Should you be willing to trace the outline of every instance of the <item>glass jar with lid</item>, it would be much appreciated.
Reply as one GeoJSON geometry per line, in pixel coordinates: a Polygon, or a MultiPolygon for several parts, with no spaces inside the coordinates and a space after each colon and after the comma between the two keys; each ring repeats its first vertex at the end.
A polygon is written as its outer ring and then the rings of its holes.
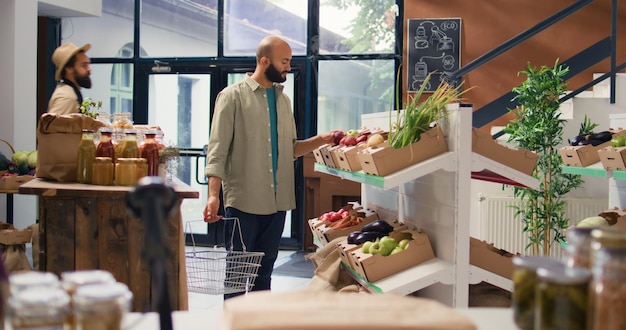
{"type": "Polygon", "coordinates": [[[148,172],[149,168],[148,167],[148,163],[147,159],[143,158],[136,158],[134,159],[137,171],[136,177],[137,181],[146,176],[148,176],[148,172]]]}
{"type": "Polygon", "coordinates": [[[590,269],[591,265],[591,231],[595,228],[591,227],[575,227],[573,228],[567,229],[566,235],[567,241],[567,245],[565,250],[566,254],[566,264],[570,267],[580,267],[590,269]]]}
{"type": "Polygon", "coordinates": [[[588,319],[587,317],[589,284],[591,277],[590,269],[577,267],[568,267],[564,264],[562,267],[540,268],[537,271],[538,285],[536,293],[535,330],[559,329],[576,330],[583,330],[587,329],[588,319]]]}
{"type": "Polygon", "coordinates": [[[513,286],[512,299],[511,303],[513,311],[514,322],[520,329],[529,330],[533,329],[535,324],[536,290],[538,283],[536,271],[540,268],[564,267],[564,263],[560,260],[548,257],[536,256],[515,256],[513,259],[514,272],[513,270],[513,286]]]}
{"type": "Polygon", "coordinates": [[[92,270],[82,270],[70,271],[61,273],[61,285],[64,290],[71,296],[75,293],[76,289],[81,286],[95,284],[112,283],[116,283],[115,279],[111,273],[107,271],[103,270],[94,269],[92,270]]]}
{"type": "Polygon", "coordinates": [[[78,183],[83,183],[90,184],[92,180],[93,162],[95,158],[96,152],[96,146],[94,140],[94,130],[87,130],[83,129],[82,132],[82,136],[78,146],[77,180],[78,183]]]}
{"type": "Polygon", "coordinates": [[[147,176],[158,176],[159,156],[159,147],[156,142],[156,138],[157,132],[154,130],[148,130],[145,134],[145,138],[143,143],[140,148],[140,156],[147,160],[147,176]]]}
{"type": "Polygon", "coordinates": [[[133,122],[131,118],[131,113],[127,112],[121,112],[119,113],[114,113],[113,116],[113,120],[112,125],[115,129],[116,128],[128,129],[133,127],[133,122]]]}
{"type": "Polygon", "coordinates": [[[16,330],[51,329],[67,329],[70,327],[68,319],[70,312],[69,303],[70,299],[67,293],[59,287],[33,287],[11,295],[8,300],[7,313],[7,318],[12,329],[16,330]]]}
{"type": "Polygon", "coordinates": [[[137,167],[136,163],[135,158],[118,158],[115,167],[115,185],[122,186],[131,186],[136,184],[137,180],[137,167]]]}
{"type": "Polygon", "coordinates": [[[104,284],[96,284],[86,285],[78,287],[73,297],[74,317],[75,330],[87,330],[96,329],[117,330],[121,329],[122,321],[125,314],[129,312],[133,296],[131,292],[125,284],[121,283],[108,283],[104,284]]]}
{"type": "Polygon", "coordinates": [[[107,127],[104,127],[99,129],[100,135],[100,139],[96,149],[96,157],[109,157],[112,161],[114,158],[114,147],[112,138],[113,130],[107,127]]]}
{"type": "Polygon", "coordinates": [[[92,183],[95,185],[113,185],[114,179],[114,165],[111,157],[96,157],[93,164],[93,176],[92,183]]]}
{"type": "Polygon", "coordinates": [[[626,269],[626,229],[610,227],[595,228],[591,233],[592,239],[592,268],[591,295],[591,329],[626,329],[626,313],[618,312],[626,309],[626,269]]]}

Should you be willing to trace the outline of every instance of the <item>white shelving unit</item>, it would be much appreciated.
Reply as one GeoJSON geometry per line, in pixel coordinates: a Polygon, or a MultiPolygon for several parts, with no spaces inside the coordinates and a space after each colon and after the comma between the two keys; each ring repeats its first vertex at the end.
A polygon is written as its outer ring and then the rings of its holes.
{"type": "MultiPolygon", "coordinates": [[[[512,289],[512,281],[469,264],[470,189],[473,172],[488,172],[528,187],[539,187],[536,179],[472,152],[472,107],[453,104],[447,108],[450,113],[448,130],[444,131],[449,151],[384,177],[379,177],[365,174],[361,171],[355,172],[332,169],[320,164],[315,164],[315,170],[350,180],[362,183],[362,203],[377,211],[383,220],[397,219],[401,222],[421,229],[427,233],[435,252],[436,258],[373,283],[367,282],[373,292],[408,294],[415,292],[419,295],[437,300],[454,307],[467,307],[469,298],[469,284],[485,281],[506,289],[512,289]]],[[[366,127],[387,127],[390,113],[363,114],[362,125],[366,127]]]]}

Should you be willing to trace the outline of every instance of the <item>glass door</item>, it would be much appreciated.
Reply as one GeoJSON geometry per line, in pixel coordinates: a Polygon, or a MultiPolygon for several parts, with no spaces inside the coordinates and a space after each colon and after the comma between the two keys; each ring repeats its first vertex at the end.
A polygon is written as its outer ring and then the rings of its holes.
{"type": "MultiPolygon", "coordinates": [[[[209,139],[211,118],[217,93],[227,86],[240,81],[247,73],[255,70],[253,65],[234,65],[230,63],[221,65],[210,64],[204,65],[196,65],[192,68],[186,67],[172,67],[162,64],[144,70],[147,93],[147,125],[155,125],[160,127],[164,133],[164,141],[166,145],[178,147],[181,153],[175,175],[182,181],[199,191],[199,199],[183,199],[182,211],[184,228],[193,233],[197,245],[223,245],[222,228],[221,222],[209,225],[201,221],[203,211],[208,195],[204,168],[205,162],[204,151],[209,139]]],[[[283,235],[282,246],[290,248],[301,248],[302,226],[292,220],[297,212],[288,212],[283,235]]],[[[289,72],[284,91],[291,98],[294,115],[298,116],[297,93],[296,86],[300,85],[299,70],[289,72]]],[[[191,245],[191,237],[187,235],[187,243],[191,245]]]]}

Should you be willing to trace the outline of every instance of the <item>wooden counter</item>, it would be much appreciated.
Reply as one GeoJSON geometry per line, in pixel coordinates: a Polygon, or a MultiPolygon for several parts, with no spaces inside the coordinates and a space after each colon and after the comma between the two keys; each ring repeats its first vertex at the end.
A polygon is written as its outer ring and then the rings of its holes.
{"type": "MultiPolygon", "coordinates": [[[[126,207],[125,197],[132,187],[90,185],[74,183],[62,183],[36,179],[19,186],[19,193],[39,195],[40,248],[39,259],[39,269],[60,275],[64,271],[87,269],[100,269],[110,271],[118,281],[127,284],[134,295],[133,310],[138,312],[150,310],[151,304],[151,274],[147,262],[143,256],[146,228],[143,222],[129,214],[126,207]]],[[[168,255],[165,261],[171,304],[173,310],[187,309],[187,299],[184,248],[184,237],[180,206],[168,216],[163,226],[164,234],[164,241],[168,255]]],[[[184,183],[177,182],[173,187],[179,198],[179,206],[183,198],[199,198],[199,193],[184,183]]]]}

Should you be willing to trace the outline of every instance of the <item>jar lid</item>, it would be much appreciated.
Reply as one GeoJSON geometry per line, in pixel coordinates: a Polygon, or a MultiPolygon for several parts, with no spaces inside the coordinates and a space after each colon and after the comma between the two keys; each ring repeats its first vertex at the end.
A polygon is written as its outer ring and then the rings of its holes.
{"type": "Polygon", "coordinates": [[[120,163],[133,163],[135,158],[117,158],[117,162],[120,163]]]}
{"type": "Polygon", "coordinates": [[[99,130],[101,134],[112,134],[113,130],[112,128],[106,127],[101,127],[99,130]]]}
{"type": "Polygon", "coordinates": [[[73,297],[76,304],[89,304],[95,302],[116,301],[122,299],[128,302],[132,297],[132,293],[124,283],[115,282],[111,283],[91,284],[78,287],[73,297]]]}
{"type": "Polygon", "coordinates": [[[569,285],[583,284],[588,282],[591,278],[592,274],[590,270],[585,268],[575,267],[571,267],[563,266],[561,267],[552,267],[546,268],[540,267],[537,271],[537,275],[539,279],[553,283],[569,285]]]}
{"type": "Polygon", "coordinates": [[[603,247],[612,248],[626,248],[626,230],[624,229],[612,227],[604,227],[600,228],[595,228],[591,233],[592,239],[603,247]]]}
{"type": "Polygon", "coordinates": [[[94,133],[94,130],[90,129],[82,129],[82,133],[94,133]]]}
{"type": "Polygon", "coordinates": [[[12,292],[16,291],[20,291],[33,286],[40,288],[43,287],[58,287],[60,282],[57,276],[51,273],[35,271],[28,271],[16,273],[9,275],[9,281],[10,287],[12,292]]]}
{"type": "Polygon", "coordinates": [[[50,288],[34,287],[22,291],[16,294],[13,294],[9,300],[9,305],[15,309],[43,307],[50,308],[56,308],[69,306],[70,299],[69,295],[61,288],[50,288]]]}
{"type": "Polygon", "coordinates": [[[95,157],[95,159],[94,161],[98,163],[112,163],[112,158],[110,157],[95,157]]]}
{"type": "Polygon", "coordinates": [[[559,267],[565,264],[561,261],[554,258],[543,256],[514,256],[513,261],[513,265],[516,267],[535,270],[541,267],[547,268],[548,267],[559,267]]]}
{"type": "Polygon", "coordinates": [[[111,273],[107,271],[103,270],[80,270],[76,271],[64,272],[61,275],[61,279],[64,284],[68,284],[78,286],[96,283],[108,283],[115,282],[115,279],[111,273]]]}
{"type": "Polygon", "coordinates": [[[134,162],[142,164],[140,163],[147,163],[147,159],[145,158],[132,158],[134,162]]]}
{"type": "Polygon", "coordinates": [[[125,134],[129,134],[134,135],[132,134],[136,135],[137,134],[137,130],[135,129],[126,129],[124,130],[125,134]]]}

